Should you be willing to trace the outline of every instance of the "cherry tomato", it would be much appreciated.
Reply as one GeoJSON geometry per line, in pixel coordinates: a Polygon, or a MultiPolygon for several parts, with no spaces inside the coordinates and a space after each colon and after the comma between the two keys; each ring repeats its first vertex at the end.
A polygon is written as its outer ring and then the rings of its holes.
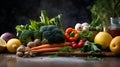
{"type": "Polygon", "coordinates": [[[88,41],[90,40],[86,37],[81,40],[84,42],[88,41]]]}
{"type": "Polygon", "coordinates": [[[73,45],[72,43],[72,48],[74,49],[78,48],[78,46],[75,42],[73,45]]]}
{"type": "Polygon", "coordinates": [[[78,43],[78,47],[81,48],[83,47],[85,42],[81,41],[78,43]]]}
{"type": "Polygon", "coordinates": [[[73,40],[72,44],[76,44],[75,40],[74,42],[73,40]]]}

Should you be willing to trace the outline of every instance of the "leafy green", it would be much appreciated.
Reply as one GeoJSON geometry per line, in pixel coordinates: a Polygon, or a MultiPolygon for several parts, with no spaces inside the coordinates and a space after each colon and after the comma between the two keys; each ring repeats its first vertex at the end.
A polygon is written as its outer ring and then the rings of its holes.
{"type": "Polygon", "coordinates": [[[53,22],[57,24],[56,25],[63,33],[64,31],[64,30],[62,26],[62,22],[61,24],[62,20],[62,14],[60,14],[56,17],[55,18],[55,22],[53,22]]]}
{"type": "Polygon", "coordinates": [[[33,20],[30,20],[31,25],[30,23],[28,30],[30,30],[34,31],[39,30],[41,26],[46,25],[44,23],[37,21],[33,20]]]}
{"type": "Polygon", "coordinates": [[[80,49],[81,52],[86,52],[94,55],[95,54],[100,54],[101,52],[101,45],[97,44],[93,42],[86,41],[83,48],[80,49]]]}
{"type": "Polygon", "coordinates": [[[40,18],[41,20],[40,21],[32,20],[30,20],[30,24],[22,25],[18,25],[15,27],[16,31],[21,31],[21,32],[25,30],[30,30],[34,31],[39,30],[41,26],[51,25],[55,25],[56,26],[63,32],[64,31],[62,25],[62,14],[59,14],[55,17],[51,19],[49,19],[45,10],[43,10],[42,9],[40,18]]]}
{"type": "Polygon", "coordinates": [[[61,52],[73,52],[74,51],[71,46],[66,46],[62,48],[58,51],[61,52]]]}
{"type": "Polygon", "coordinates": [[[79,34],[79,39],[82,39],[87,37],[90,41],[93,41],[94,37],[94,33],[92,31],[84,30],[82,31],[80,31],[79,34]]]}
{"type": "Polygon", "coordinates": [[[102,24],[102,26],[105,30],[109,25],[110,19],[110,17],[120,17],[120,7],[119,9],[120,5],[120,0],[108,0],[110,1],[104,0],[95,0],[95,2],[91,8],[90,8],[92,15],[93,20],[92,20],[91,24],[92,22],[91,27],[93,27],[93,28],[102,24]]]}
{"type": "Polygon", "coordinates": [[[41,22],[45,24],[45,25],[49,25],[50,23],[49,19],[45,10],[42,10],[41,13],[41,17],[40,15],[41,22]]]}
{"type": "MultiPolygon", "coordinates": [[[[43,28],[40,26],[56,25],[54,26],[58,27],[58,29],[62,31],[63,34],[64,32],[62,25],[62,15],[60,14],[55,17],[51,19],[49,19],[45,10],[42,10],[41,12],[40,21],[32,20],[30,20],[30,24],[21,25],[17,25],[15,28],[17,33],[16,36],[19,38],[24,35],[21,34],[27,30],[30,31],[34,32],[33,33],[33,39],[38,38],[42,39],[41,36],[42,33],[40,32],[40,28],[43,28]]],[[[27,37],[26,34],[25,36],[27,37]]],[[[25,42],[25,41],[24,40],[24,42],[25,42]]],[[[28,41],[27,40],[27,42],[28,42],[28,41]]]]}
{"type": "Polygon", "coordinates": [[[29,29],[29,25],[27,24],[25,25],[17,25],[16,28],[17,31],[21,31],[28,30],[29,29]]]}

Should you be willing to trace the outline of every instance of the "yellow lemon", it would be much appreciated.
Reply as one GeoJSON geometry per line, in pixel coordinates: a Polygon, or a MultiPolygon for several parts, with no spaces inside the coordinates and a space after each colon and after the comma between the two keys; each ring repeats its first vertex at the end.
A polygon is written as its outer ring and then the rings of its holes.
{"type": "Polygon", "coordinates": [[[6,41],[5,40],[0,38],[0,52],[4,50],[5,47],[6,49],[6,41]]]}
{"type": "Polygon", "coordinates": [[[109,33],[105,32],[100,32],[95,36],[94,41],[94,42],[101,45],[102,47],[102,49],[107,49],[105,48],[109,47],[110,43],[112,39],[112,37],[109,33]]]}
{"type": "Polygon", "coordinates": [[[14,38],[10,39],[7,43],[7,48],[9,52],[14,53],[16,52],[17,48],[21,45],[22,45],[21,41],[20,40],[16,38],[14,38]]]}

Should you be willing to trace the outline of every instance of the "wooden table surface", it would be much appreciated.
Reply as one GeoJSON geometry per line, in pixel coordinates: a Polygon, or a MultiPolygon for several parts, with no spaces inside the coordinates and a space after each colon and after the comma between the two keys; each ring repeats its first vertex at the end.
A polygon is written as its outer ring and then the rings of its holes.
{"type": "Polygon", "coordinates": [[[86,57],[54,57],[42,56],[29,58],[25,58],[17,57],[16,55],[0,54],[0,67],[120,67],[120,58],[116,57],[104,57],[102,61],[96,60],[86,60],[86,57]]]}

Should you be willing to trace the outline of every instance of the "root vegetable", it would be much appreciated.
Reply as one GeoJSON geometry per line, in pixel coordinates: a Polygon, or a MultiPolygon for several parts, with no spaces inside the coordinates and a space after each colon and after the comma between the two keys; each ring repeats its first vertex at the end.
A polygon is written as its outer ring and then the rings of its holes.
{"type": "Polygon", "coordinates": [[[59,50],[63,47],[54,47],[50,48],[46,48],[35,50],[30,50],[33,52],[50,52],[54,51],[54,52],[59,50]]]}
{"type": "Polygon", "coordinates": [[[30,55],[30,51],[29,53],[28,51],[24,53],[24,57],[32,57],[30,55]]]}
{"type": "Polygon", "coordinates": [[[17,52],[25,52],[25,47],[26,46],[22,45],[17,48],[17,52]]]}
{"type": "Polygon", "coordinates": [[[31,48],[36,46],[37,45],[33,42],[28,42],[27,47],[31,48]]]}
{"type": "Polygon", "coordinates": [[[10,39],[15,38],[17,37],[12,33],[8,32],[4,32],[6,33],[3,33],[0,37],[1,38],[5,40],[7,43],[10,39]]]}
{"type": "Polygon", "coordinates": [[[45,48],[49,48],[58,47],[71,46],[73,44],[69,42],[64,42],[66,43],[56,44],[46,44],[35,47],[31,48],[31,50],[35,50],[45,48]]]}
{"type": "Polygon", "coordinates": [[[28,55],[29,55],[29,52],[28,51],[23,54],[28,55]]]}
{"type": "Polygon", "coordinates": [[[29,53],[31,57],[33,57],[37,55],[33,52],[31,52],[29,53]]]}
{"type": "Polygon", "coordinates": [[[25,54],[22,52],[17,52],[16,55],[20,57],[21,57],[25,54]]]}
{"type": "Polygon", "coordinates": [[[26,53],[27,51],[30,52],[31,51],[30,47],[26,47],[25,50],[26,53]]]}
{"type": "Polygon", "coordinates": [[[39,39],[35,39],[34,42],[37,46],[41,45],[41,40],[39,39]]]}
{"type": "Polygon", "coordinates": [[[25,47],[24,45],[20,45],[22,46],[18,47],[16,54],[17,56],[22,57],[27,57],[27,58],[36,56],[35,52],[32,52],[30,48],[31,47],[25,47]]]}

